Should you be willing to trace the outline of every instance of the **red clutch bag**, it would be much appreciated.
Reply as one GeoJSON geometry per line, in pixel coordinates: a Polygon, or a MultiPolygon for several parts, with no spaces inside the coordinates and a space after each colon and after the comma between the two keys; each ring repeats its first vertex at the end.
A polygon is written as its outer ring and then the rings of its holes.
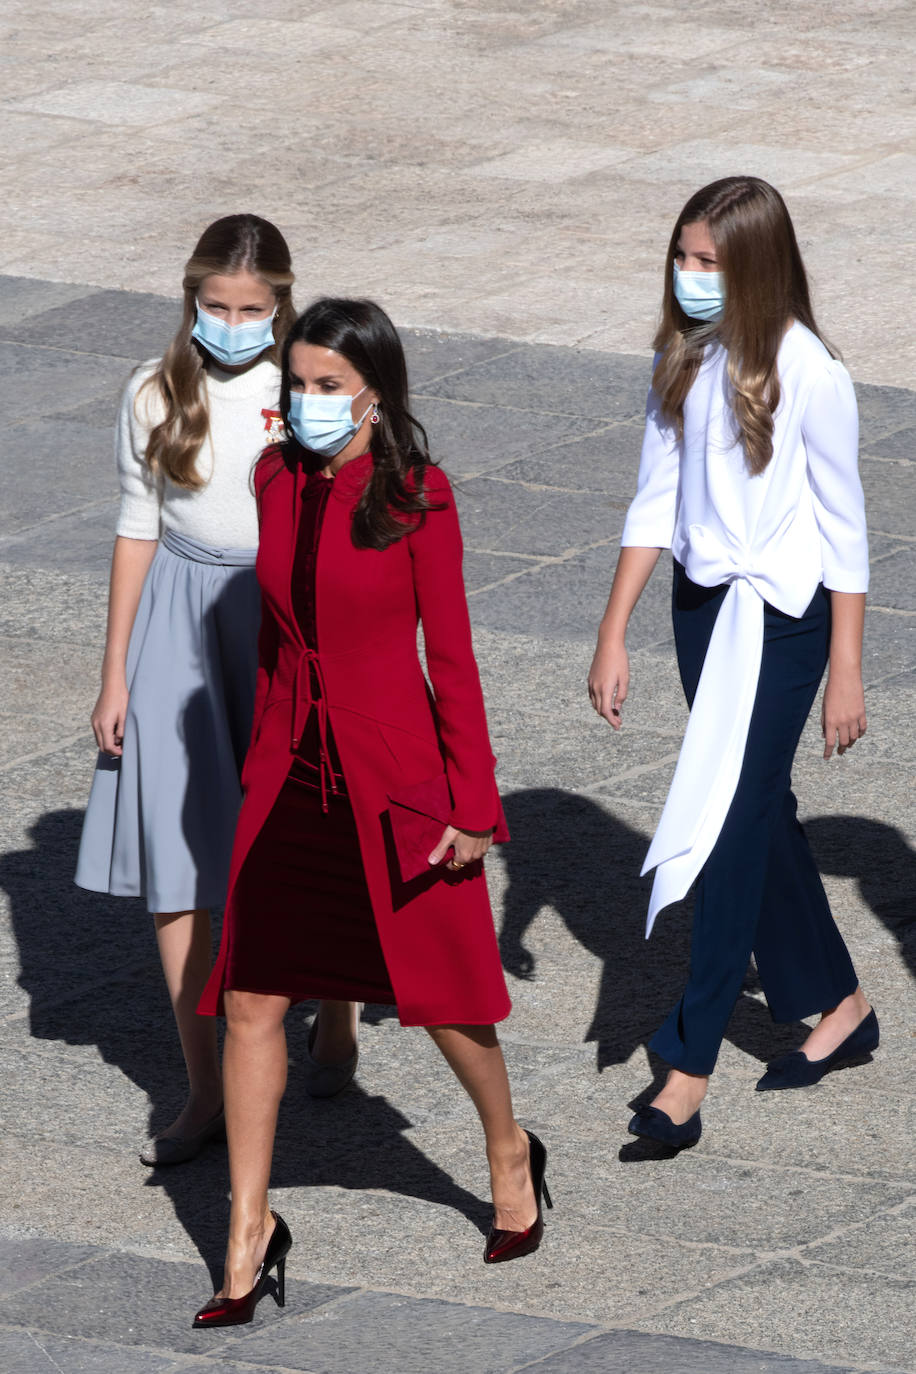
{"type": "MultiPolygon", "coordinates": [[[[450,823],[452,801],[445,772],[430,779],[403,789],[394,794],[389,793],[389,816],[392,834],[402,880],[407,883],[430,870],[429,856],[441,837],[443,829],[450,823]]],[[[495,843],[505,843],[510,837],[501,804],[493,839],[495,843]]]]}

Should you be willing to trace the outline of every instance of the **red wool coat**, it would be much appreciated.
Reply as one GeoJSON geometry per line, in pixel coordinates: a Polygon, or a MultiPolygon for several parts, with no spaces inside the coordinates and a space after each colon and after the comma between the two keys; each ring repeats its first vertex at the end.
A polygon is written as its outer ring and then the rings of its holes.
{"type": "MultiPolygon", "coordinates": [[[[319,537],[316,567],[317,670],[324,685],[323,698],[350,797],[377,929],[403,1024],[487,1024],[506,1017],[511,1006],[501,967],[482,864],[457,881],[441,867],[404,881],[395,848],[389,814],[390,800],[415,788],[433,795],[444,771],[451,800],[450,822],[461,829],[484,832],[502,819],[461,571],[462,542],[448,478],[437,468],[428,469],[426,490],[440,509],[428,512],[421,527],[383,551],[355,548],[351,536],[352,513],[372,466],[368,455],[346,462],[335,479],[319,537]],[[432,696],[417,655],[417,618],[422,621],[432,696]]],[[[236,833],[220,954],[198,1009],[205,1014],[218,1014],[235,916],[233,893],[240,870],[283,785],[310,705],[309,658],[291,602],[291,579],[303,487],[308,478],[299,465],[290,472],[278,448],[264,454],[254,476],[262,523],[257,568],[263,602],[253,735],[243,774],[244,797],[236,833]]],[[[303,894],[303,921],[307,923],[307,894],[303,894]]]]}

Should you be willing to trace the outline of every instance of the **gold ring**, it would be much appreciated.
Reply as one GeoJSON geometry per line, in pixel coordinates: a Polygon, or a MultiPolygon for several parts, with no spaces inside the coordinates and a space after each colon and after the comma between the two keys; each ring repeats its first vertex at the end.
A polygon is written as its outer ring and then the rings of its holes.
{"type": "Polygon", "coordinates": [[[453,869],[460,869],[467,865],[465,862],[459,861],[453,859],[449,861],[448,866],[453,869]]]}

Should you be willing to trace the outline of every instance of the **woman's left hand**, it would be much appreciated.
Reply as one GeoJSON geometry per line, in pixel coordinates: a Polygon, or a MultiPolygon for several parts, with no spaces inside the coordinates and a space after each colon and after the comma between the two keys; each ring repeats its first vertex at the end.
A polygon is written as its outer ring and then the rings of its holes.
{"type": "Polygon", "coordinates": [[[493,837],[493,830],[481,833],[466,832],[451,826],[446,826],[438,843],[429,856],[428,861],[431,867],[441,864],[445,857],[449,848],[454,846],[454,855],[449,860],[446,866],[449,870],[457,871],[483,858],[491,846],[493,837]]]}
{"type": "Polygon", "coordinates": [[[864,693],[860,672],[846,672],[836,673],[831,670],[825,689],[822,710],[822,731],[825,741],[824,758],[829,760],[836,745],[838,756],[842,754],[864,735],[867,726],[864,693]]]}

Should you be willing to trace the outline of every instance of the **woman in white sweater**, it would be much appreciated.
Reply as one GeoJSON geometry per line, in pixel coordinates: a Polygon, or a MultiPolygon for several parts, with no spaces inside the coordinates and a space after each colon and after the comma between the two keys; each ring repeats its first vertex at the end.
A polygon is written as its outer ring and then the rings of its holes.
{"type": "Polygon", "coordinates": [[[852,746],[866,729],[861,657],[868,556],[862,492],[857,469],[858,424],[853,384],[817,334],[803,266],[788,212],[776,190],[754,177],[729,177],[697,191],[677,218],[666,263],[665,294],[636,496],[628,512],[616,574],[589,678],[591,704],[618,730],[630,675],[624,639],[627,622],[663,547],[675,558],[673,613],[679,666],[691,713],[672,786],[643,871],[656,870],[647,926],[697,880],[690,971],[684,994],[650,1044],[671,1067],[664,1089],[632,1118],[630,1131],[678,1148],[699,1139],[701,1102],[752,951],[774,1020],[787,1021],[822,1014],[801,1049],[770,1064],[757,1089],[799,1088],[875,1049],[879,1030],[833,918],[796,813],[790,773],[798,741],[829,658],[823,713],[825,759],[852,746]]]}
{"type": "Polygon", "coordinates": [[[278,352],[294,315],[291,294],[293,276],[287,244],[276,226],[252,214],[223,217],[206,228],[185,268],[183,322],[163,357],[137,368],[123,396],[115,440],[122,497],[111,572],[108,626],[100,694],[91,718],[99,754],[81,840],[76,882],[89,890],[144,897],[151,912],[189,1076],[189,1097],[178,1118],[140,1152],[146,1164],[177,1163],[192,1157],[223,1129],[220,1072],[214,1023],[195,1014],[211,963],[210,908],[223,903],[240,793],[239,777],[252,719],[260,604],[254,568],[259,522],[249,480],[256,457],[277,435],[280,422],[278,352]]]}

